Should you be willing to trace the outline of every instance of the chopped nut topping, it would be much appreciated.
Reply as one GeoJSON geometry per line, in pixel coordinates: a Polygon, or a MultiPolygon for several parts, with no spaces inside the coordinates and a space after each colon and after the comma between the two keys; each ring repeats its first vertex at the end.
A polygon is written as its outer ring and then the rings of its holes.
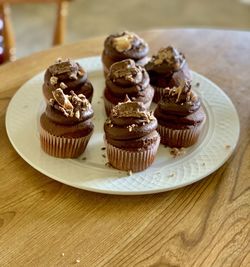
{"type": "Polygon", "coordinates": [[[54,91],[52,91],[53,96],[54,98],[60,106],[66,110],[74,111],[73,110],[73,106],[66,95],[65,96],[62,90],[62,89],[59,88],[54,91]]]}
{"type": "Polygon", "coordinates": [[[112,44],[117,51],[119,52],[123,52],[128,50],[132,48],[132,43],[134,36],[133,34],[127,33],[124,35],[119,37],[115,37],[113,40],[112,44]]]}
{"type": "Polygon", "coordinates": [[[75,116],[78,120],[80,117],[80,111],[78,109],[75,113],[75,116]]]}
{"type": "Polygon", "coordinates": [[[226,150],[227,149],[230,149],[232,147],[229,145],[225,145],[226,150]]]}
{"type": "Polygon", "coordinates": [[[133,128],[132,126],[128,126],[129,132],[132,132],[133,128]]]}
{"type": "Polygon", "coordinates": [[[79,119],[81,115],[81,111],[84,111],[91,108],[91,104],[89,102],[83,94],[76,95],[72,90],[70,93],[72,95],[65,95],[62,90],[63,89],[59,88],[54,91],[52,91],[52,92],[54,99],[50,99],[49,101],[50,105],[52,105],[57,109],[61,111],[66,117],[70,116],[71,117],[75,116],[78,120],[79,119]],[[54,104],[56,100],[57,104],[54,104]]]}
{"type": "Polygon", "coordinates": [[[102,147],[101,150],[106,150],[106,147],[102,147]]]}
{"type": "Polygon", "coordinates": [[[60,88],[64,90],[65,89],[68,87],[65,83],[61,82],[60,84],[60,88]]]}
{"type": "Polygon", "coordinates": [[[75,73],[71,73],[73,74],[70,74],[69,78],[75,80],[77,80],[77,74],[75,73]]]}
{"type": "Polygon", "coordinates": [[[54,76],[51,76],[50,81],[51,85],[56,85],[58,81],[58,78],[54,76]]]}

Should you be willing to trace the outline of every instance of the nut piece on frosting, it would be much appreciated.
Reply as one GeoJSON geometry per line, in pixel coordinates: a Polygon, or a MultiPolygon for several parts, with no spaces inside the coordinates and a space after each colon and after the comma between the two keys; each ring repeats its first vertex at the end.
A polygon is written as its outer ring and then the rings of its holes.
{"type": "Polygon", "coordinates": [[[78,120],[80,117],[80,111],[84,111],[91,108],[91,104],[89,102],[83,94],[76,95],[73,91],[70,91],[70,95],[63,94],[63,89],[59,88],[52,92],[53,96],[53,97],[49,102],[51,106],[60,111],[67,117],[76,117],[78,120]]]}
{"type": "Polygon", "coordinates": [[[133,44],[133,41],[136,39],[141,41],[142,43],[143,41],[139,36],[134,33],[128,32],[126,31],[122,33],[121,36],[114,37],[113,41],[112,39],[112,44],[115,49],[119,52],[123,52],[131,49],[133,44]]]}

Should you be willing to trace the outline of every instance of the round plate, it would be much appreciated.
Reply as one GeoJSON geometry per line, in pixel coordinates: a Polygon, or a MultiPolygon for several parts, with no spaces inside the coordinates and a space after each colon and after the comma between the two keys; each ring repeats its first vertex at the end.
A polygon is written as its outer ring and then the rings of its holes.
{"type": "Polygon", "coordinates": [[[113,194],[133,195],[155,193],[182,187],[200,180],[216,170],[228,159],[236,145],[239,135],[239,120],[235,109],[230,99],[218,86],[199,74],[193,72],[193,88],[202,99],[207,118],[204,128],[198,142],[193,146],[185,150],[182,155],[175,157],[170,153],[170,149],[160,145],[156,159],[151,167],[142,172],[130,174],[112,168],[106,165],[107,159],[105,154],[103,138],[103,125],[106,118],[102,96],[104,81],[101,62],[99,56],[77,60],[88,71],[90,79],[94,86],[93,106],[95,114],[94,120],[95,130],[85,152],[77,159],[60,159],[49,156],[41,150],[39,138],[39,117],[45,106],[42,93],[43,73],[38,74],[22,86],[13,97],[7,109],[6,122],[7,133],[12,144],[21,157],[33,167],[42,173],[58,181],[71,186],[91,191],[113,194]]]}

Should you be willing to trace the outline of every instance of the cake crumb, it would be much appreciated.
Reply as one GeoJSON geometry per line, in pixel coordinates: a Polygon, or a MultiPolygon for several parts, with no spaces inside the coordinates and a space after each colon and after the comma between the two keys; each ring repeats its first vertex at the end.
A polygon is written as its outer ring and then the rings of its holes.
{"type": "Polygon", "coordinates": [[[65,255],[65,253],[61,253],[61,256],[64,257],[65,255]]]}
{"type": "Polygon", "coordinates": [[[205,166],[205,162],[204,163],[203,161],[202,166],[205,166]]]}
{"type": "Polygon", "coordinates": [[[97,100],[97,104],[100,104],[102,102],[98,101],[97,100]]]}
{"type": "Polygon", "coordinates": [[[128,173],[129,176],[133,176],[131,175],[133,174],[131,170],[129,170],[128,173]]]}
{"type": "Polygon", "coordinates": [[[170,153],[174,158],[185,154],[186,152],[184,148],[171,148],[170,151],[170,153]]]}
{"type": "Polygon", "coordinates": [[[175,176],[175,173],[173,172],[169,174],[168,177],[172,177],[175,176]]]}
{"type": "Polygon", "coordinates": [[[111,162],[106,162],[105,165],[106,166],[111,168],[113,166],[109,163],[111,162]]]}
{"type": "Polygon", "coordinates": [[[226,150],[227,149],[230,149],[232,147],[229,145],[225,145],[226,150]]]}
{"type": "Polygon", "coordinates": [[[106,150],[106,147],[102,147],[101,150],[106,150]]]}
{"type": "Polygon", "coordinates": [[[196,84],[196,87],[199,87],[200,85],[200,83],[198,81],[196,84]]]}
{"type": "Polygon", "coordinates": [[[82,160],[86,160],[86,157],[83,157],[82,160]]]}
{"type": "Polygon", "coordinates": [[[103,156],[101,157],[106,158],[106,155],[104,154],[101,155],[103,156]]]}

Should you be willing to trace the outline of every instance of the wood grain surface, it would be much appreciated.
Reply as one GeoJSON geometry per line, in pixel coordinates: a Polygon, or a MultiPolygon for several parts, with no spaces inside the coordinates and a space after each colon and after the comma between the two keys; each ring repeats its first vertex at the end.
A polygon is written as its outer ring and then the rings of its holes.
{"type": "Polygon", "coordinates": [[[168,44],[172,44],[184,52],[192,69],[204,75],[216,83],[229,95],[236,107],[240,117],[241,131],[239,143],[231,158],[217,171],[203,180],[187,187],[164,193],[142,196],[116,196],[93,193],[73,188],[57,182],[41,174],[30,166],[15,152],[7,138],[5,127],[5,115],[7,106],[11,98],[20,85],[53,62],[57,57],[70,57],[77,58],[100,54],[104,38],[96,38],[65,46],[57,47],[19,60],[0,67],[0,266],[158,266],[170,266],[174,267],[191,266],[250,266],[250,87],[250,32],[187,29],[185,30],[158,30],[145,32],[141,34],[149,43],[152,52],[168,44]]]}

